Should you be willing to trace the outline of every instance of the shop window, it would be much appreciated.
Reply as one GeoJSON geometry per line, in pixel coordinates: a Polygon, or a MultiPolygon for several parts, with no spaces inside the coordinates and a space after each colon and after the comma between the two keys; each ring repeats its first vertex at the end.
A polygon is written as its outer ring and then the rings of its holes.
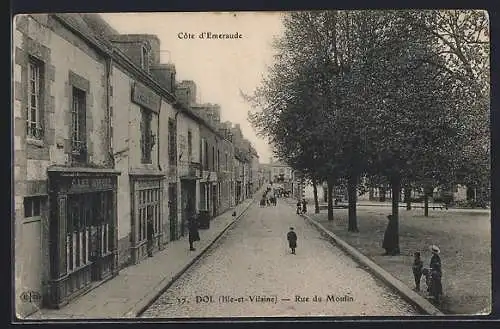
{"type": "Polygon", "coordinates": [[[161,230],[160,223],[160,209],[161,205],[160,194],[160,188],[155,188],[151,189],[140,190],[138,196],[139,197],[138,202],[138,242],[145,241],[147,238],[147,221],[149,216],[152,216],[155,237],[161,230]]]}
{"type": "Polygon", "coordinates": [[[155,144],[155,136],[152,131],[152,112],[142,107],[141,112],[141,162],[144,163],[148,163],[148,164],[152,163],[152,150],[155,144]]]}
{"type": "Polygon", "coordinates": [[[113,195],[112,192],[100,192],[94,193],[73,194],[68,196],[67,211],[66,240],[66,245],[67,269],[68,273],[74,272],[83,267],[91,263],[95,258],[109,254],[113,248],[112,220],[113,210],[112,199],[113,195]]]}
{"type": "Polygon", "coordinates": [[[31,57],[30,57],[28,65],[28,89],[27,120],[27,137],[33,139],[41,140],[43,137],[43,102],[42,97],[43,93],[43,63],[31,57]]]}
{"type": "Polygon", "coordinates": [[[72,151],[73,159],[79,161],[84,161],[86,158],[86,92],[73,86],[72,99],[72,109],[71,113],[72,123],[72,151]]]}

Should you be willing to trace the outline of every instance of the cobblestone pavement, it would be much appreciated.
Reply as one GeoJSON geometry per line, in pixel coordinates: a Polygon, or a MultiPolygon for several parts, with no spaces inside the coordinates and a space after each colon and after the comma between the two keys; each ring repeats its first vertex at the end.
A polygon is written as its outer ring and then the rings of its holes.
{"type": "Polygon", "coordinates": [[[277,207],[260,207],[256,202],[247,212],[207,254],[183,275],[141,315],[145,318],[231,317],[316,316],[331,316],[364,315],[371,316],[416,315],[418,311],[372,276],[341,251],[323,238],[317,230],[305,222],[303,218],[294,214],[294,209],[287,205],[284,200],[279,200],[277,207]],[[290,254],[286,239],[286,234],[290,225],[294,227],[298,237],[297,255],[290,254]]]}

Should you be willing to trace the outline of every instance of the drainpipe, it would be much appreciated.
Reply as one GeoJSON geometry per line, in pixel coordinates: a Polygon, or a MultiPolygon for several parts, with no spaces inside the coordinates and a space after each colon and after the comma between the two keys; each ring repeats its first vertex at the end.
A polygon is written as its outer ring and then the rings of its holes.
{"type": "Polygon", "coordinates": [[[156,143],[157,149],[157,164],[159,171],[162,171],[162,168],[160,162],[160,121],[161,107],[163,99],[163,98],[164,97],[160,96],[159,108],[158,109],[157,129],[156,143]]]}
{"type": "Polygon", "coordinates": [[[106,101],[107,119],[108,117],[107,124],[108,150],[109,160],[114,169],[115,165],[115,161],[113,151],[113,144],[111,130],[112,132],[112,117],[111,108],[112,110],[111,102],[112,104],[111,95],[112,84],[111,79],[111,73],[113,65],[113,60],[110,54],[108,52],[105,60],[106,88],[106,101]]]}

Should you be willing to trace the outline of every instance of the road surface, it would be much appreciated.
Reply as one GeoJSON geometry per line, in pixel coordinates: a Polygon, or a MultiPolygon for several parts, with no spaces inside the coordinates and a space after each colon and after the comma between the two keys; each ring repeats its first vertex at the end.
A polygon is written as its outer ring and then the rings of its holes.
{"type": "MultiPolygon", "coordinates": [[[[295,214],[293,208],[280,198],[276,207],[261,207],[255,202],[243,217],[196,263],[141,315],[145,318],[253,317],[296,316],[383,316],[414,315],[418,314],[417,309],[406,302],[366,271],[339,249],[323,238],[319,232],[301,217],[295,214]],[[294,227],[298,237],[297,255],[291,255],[286,239],[286,234],[290,226],[294,227]]],[[[408,275],[412,275],[410,268],[408,275]]]]}

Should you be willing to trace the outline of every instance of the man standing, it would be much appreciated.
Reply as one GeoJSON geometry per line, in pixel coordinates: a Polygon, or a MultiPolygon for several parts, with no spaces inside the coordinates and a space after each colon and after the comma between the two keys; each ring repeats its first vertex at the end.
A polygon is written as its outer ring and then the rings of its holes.
{"type": "Polygon", "coordinates": [[[297,236],[295,232],[293,227],[290,227],[290,231],[287,234],[287,241],[288,239],[290,249],[292,254],[295,254],[295,249],[297,246],[297,236]]]}
{"type": "Polygon", "coordinates": [[[189,226],[189,244],[191,252],[196,250],[193,245],[194,242],[200,240],[200,238],[198,230],[198,222],[196,218],[196,216],[192,215],[194,216],[191,216],[188,224],[189,226]]]}

